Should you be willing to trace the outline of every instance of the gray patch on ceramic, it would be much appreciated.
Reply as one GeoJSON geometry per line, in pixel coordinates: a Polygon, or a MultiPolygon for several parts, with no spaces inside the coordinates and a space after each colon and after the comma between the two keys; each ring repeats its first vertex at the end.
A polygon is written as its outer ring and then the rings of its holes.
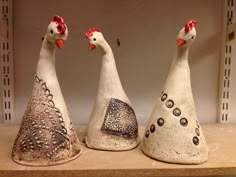
{"type": "Polygon", "coordinates": [[[137,137],[138,135],[138,126],[135,114],[132,108],[126,103],[118,99],[111,98],[111,99],[107,108],[104,121],[101,130],[104,132],[108,134],[116,135],[117,136],[121,136],[126,138],[130,138],[137,137]]]}
{"type": "Polygon", "coordinates": [[[181,118],[180,120],[180,124],[185,127],[188,125],[188,120],[185,118],[181,118]]]}
{"type": "Polygon", "coordinates": [[[179,116],[181,115],[181,110],[179,108],[175,108],[173,111],[173,114],[178,117],[179,116]]]}
{"type": "Polygon", "coordinates": [[[196,120],[196,124],[199,129],[200,127],[198,120],[196,120]]]}
{"type": "Polygon", "coordinates": [[[172,100],[167,100],[165,104],[167,108],[172,108],[174,105],[174,101],[172,100]]]}
{"type": "MultiPolygon", "coordinates": [[[[21,127],[16,138],[12,152],[13,158],[17,155],[21,153],[20,157],[25,155],[26,159],[28,157],[33,161],[37,161],[40,159],[46,159],[54,161],[58,158],[58,154],[62,153],[65,149],[69,151],[69,150],[74,143],[78,143],[77,136],[76,138],[75,133],[72,133],[71,136],[68,135],[62,115],[59,109],[55,107],[53,100],[53,96],[50,91],[47,87],[45,82],[36,76],[35,77],[33,88],[32,97],[29,103],[25,112],[21,123],[21,127]]],[[[71,124],[71,131],[74,131],[71,124]]],[[[76,154],[79,152],[72,152],[76,154]]],[[[23,159],[19,158],[21,160],[27,160],[23,159]]]]}
{"type": "Polygon", "coordinates": [[[161,101],[165,101],[167,98],[167,94],[163,94],[161,98],[161,101]]]}
{"type": "Polygon", "coordinates": [[[198,137],[199,135],[200,137],[200,132],[199,128],[196,128],[195,131],[198,137]]]}
{"type": "Polygon", "coordinates": [[[163,126],[164,124],[164,119],[162,118],[158,118],[157,123],[159,126],[163,126]]]}
{"type": "Polygon", "coordinates": [[[196,136],[194,136],[192,140],[195,145],[199,145],[199,138],[196,136]]]}
{"type": "Polygon", "coordinates": [[[150,127],[150,131],[152,134],[155,130],[155,125],[153,123],[150,127]]]}
{"type": "Polygon", "coordinates": [[[145,137],[148,138],[149,137],[150,131],[148,129],[145,134],[145,137]]]}

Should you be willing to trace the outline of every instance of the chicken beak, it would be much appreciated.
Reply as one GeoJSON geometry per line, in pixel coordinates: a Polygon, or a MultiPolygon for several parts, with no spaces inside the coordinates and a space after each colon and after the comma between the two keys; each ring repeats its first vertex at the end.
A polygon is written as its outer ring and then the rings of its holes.
{"type": "Polygon", "coordinates": [[[56,39],[56,43],[57,47],[61,49],[62,48],[64,47],[65,40],[61,39],[56,39]]]}
{"type": "Polygon", "coordinates": [[[89,48],[90,51],[96,48],[96,45],[92,44],[91,45],[90,43],[89,48]]]}
{"type": "Polygon", "coordinates": [[[186,44],[186,40],[182,39],[183,38],[178,38],[177,40],[177,44],[178,46],[182,46],[182,45],[186,44]]]}

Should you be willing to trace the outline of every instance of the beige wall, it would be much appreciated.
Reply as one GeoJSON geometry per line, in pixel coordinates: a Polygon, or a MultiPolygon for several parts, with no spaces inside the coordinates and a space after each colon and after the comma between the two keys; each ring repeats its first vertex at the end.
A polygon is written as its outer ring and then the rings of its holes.
{"type": "Polygon", "coordinates": [[[86,30],[90,27],[98,26],[113,49],[116,59],[118,71],[124,88],[132,103],[138,117],[139,123],[145,123],[152,110],[155,103],[160,94],[172,59],[175,53],[176,36],[178,32],[188,20],[192,18],[197,20],[197,39],[190,52],[190,64],[192,75],[192,84],[195,101],[200,122],[205,123],[216,122],[217,111],[218,83],[220,51],[222,2],[221,0],[129,0],[52,0],[48,1],[44,0],[14,0],[14,42],[16,115],[19,122],[26,107],[27,102],[31,94],[32,84],[41,45],[41,37],[45,34],[47,26],[54,14],[59,14],[64,18],[69,28],[69,36],[65,48],[57,52],[57,71],[62,90],[73,121],[77,123],[87,123],[96,94],[98,80],[101,63],[101,54],[97,51],[88,52],[88,42],[85,36],[86,30]],[[116,43],[117,38],[122,43],[119,48],[116,43]]]}

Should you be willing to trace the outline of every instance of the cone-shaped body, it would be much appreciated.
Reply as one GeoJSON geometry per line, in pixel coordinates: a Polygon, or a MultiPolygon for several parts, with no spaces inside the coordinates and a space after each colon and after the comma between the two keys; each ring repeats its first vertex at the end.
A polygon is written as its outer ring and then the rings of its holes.
{"type": "Polygon", "coordinates": [[[41,166],[54,165],[67,162],[77,157],[81,153],[80,144],[72,125],[68,112],[60,87],[57,77],[55,67],[55,59],[56,45],[60,48],[62,48],[69,32],[62,18],[58,16],[55,16],[50,24],[49,24],[47,32],[43,40],[38,65],[36,71],[36,75],[33,84],[32,96],[29,102],[21,123],[20,129],[16,138],[12,153],[12,157],[14,161],[20,164],[32,166],[41,166]]]}
{"type": "Polygon", "coordinates": [[[148,123],[146,127],[141,148],[145,154],[155,159],[172,163],[191,164],[198,164],[207,161],[208,157],[208,149],[204,135],[198,121],[195,109],[191,86],[189,65],[188,64],[188,56],[189,48],[196,36],[195,23],[194,21],[189,21],[186,25],[179,33],[177,43],[178,45],[177,50],[177,54],[173,61],[160,98],[159,98],[151,115],[148,123]],[[186,28],[190,23],[191,29],[186,29],[186,28]]]}
{"type": "Polygon", "coordinates": [[[90,50],[97,48],[101,50],[102,56],[102,65],[99,82],[97,96],[93,110],[91,114],[86,132],[85,140],[88,147],[96,149],[105,150],[117,151],[124,150],[128,150],[133,148],[137,146],[139,142],[138,133],[138,126],[135,114],[130,102],[123,89],[117,72],[115,61],[112,50],[104,38],[101,32],[97,29],[91,29],[85,34],[90,41],[90,50]]]}

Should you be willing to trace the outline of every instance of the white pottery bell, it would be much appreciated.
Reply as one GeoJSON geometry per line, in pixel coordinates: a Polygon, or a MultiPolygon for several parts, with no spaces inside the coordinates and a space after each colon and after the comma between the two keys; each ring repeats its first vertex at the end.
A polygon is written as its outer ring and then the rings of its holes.
{"type": "Polygon", "coordinates": [[[116,67],[114,56],[111,48],[104,38],[102,34],[98,28],[89,29],[85,36],[89,39],[90,44],[89,49],[91,50],[97,48],[99,49],[102,55],[102,66],[100,74],[100,78],[98,88],[97,96],[93,110],[91,114],[86,132],[85,140],[88,147],[95,149],[116,151],[127,150],[131,149],[135,147],[139,144],[138,130],[138,126],[137,121],[134,110],[133,110],[130,102],[121,84],[119,76],[116,67]]]}
{"type": "Polygon", "coordinates": [[[59,16],[55,16],[48,27],[47,32],[43,40],[33,85],[32,97],[29,102],[21,123],[21,126],[14,144],[12,155],[13,160],[19,164],[33,166],[41,166],[54,165],[64,163],[76,158],[80,155],[81,149],[79,141],[73,128],[72,124],[60,87],[57,77],[55,67],[55,56],[56,48],[62,48],[67,37],[68,33],[68,29],[63,19],[59,16]]]}
{"type": "Polygon", "coordinates": [[[162,161],[173,163],[190,164],[199,164],[208,160],[208,147],[196,114],[191,85],[189,64],[188,63],[188,56],[189,48],[196,38],[195,21],[191,19],[179,33],[177,39],[177,53],[173,61],[160,98],[157,101],[146,128],[141,148],[144,153],[152,158],[162,161]]]}

